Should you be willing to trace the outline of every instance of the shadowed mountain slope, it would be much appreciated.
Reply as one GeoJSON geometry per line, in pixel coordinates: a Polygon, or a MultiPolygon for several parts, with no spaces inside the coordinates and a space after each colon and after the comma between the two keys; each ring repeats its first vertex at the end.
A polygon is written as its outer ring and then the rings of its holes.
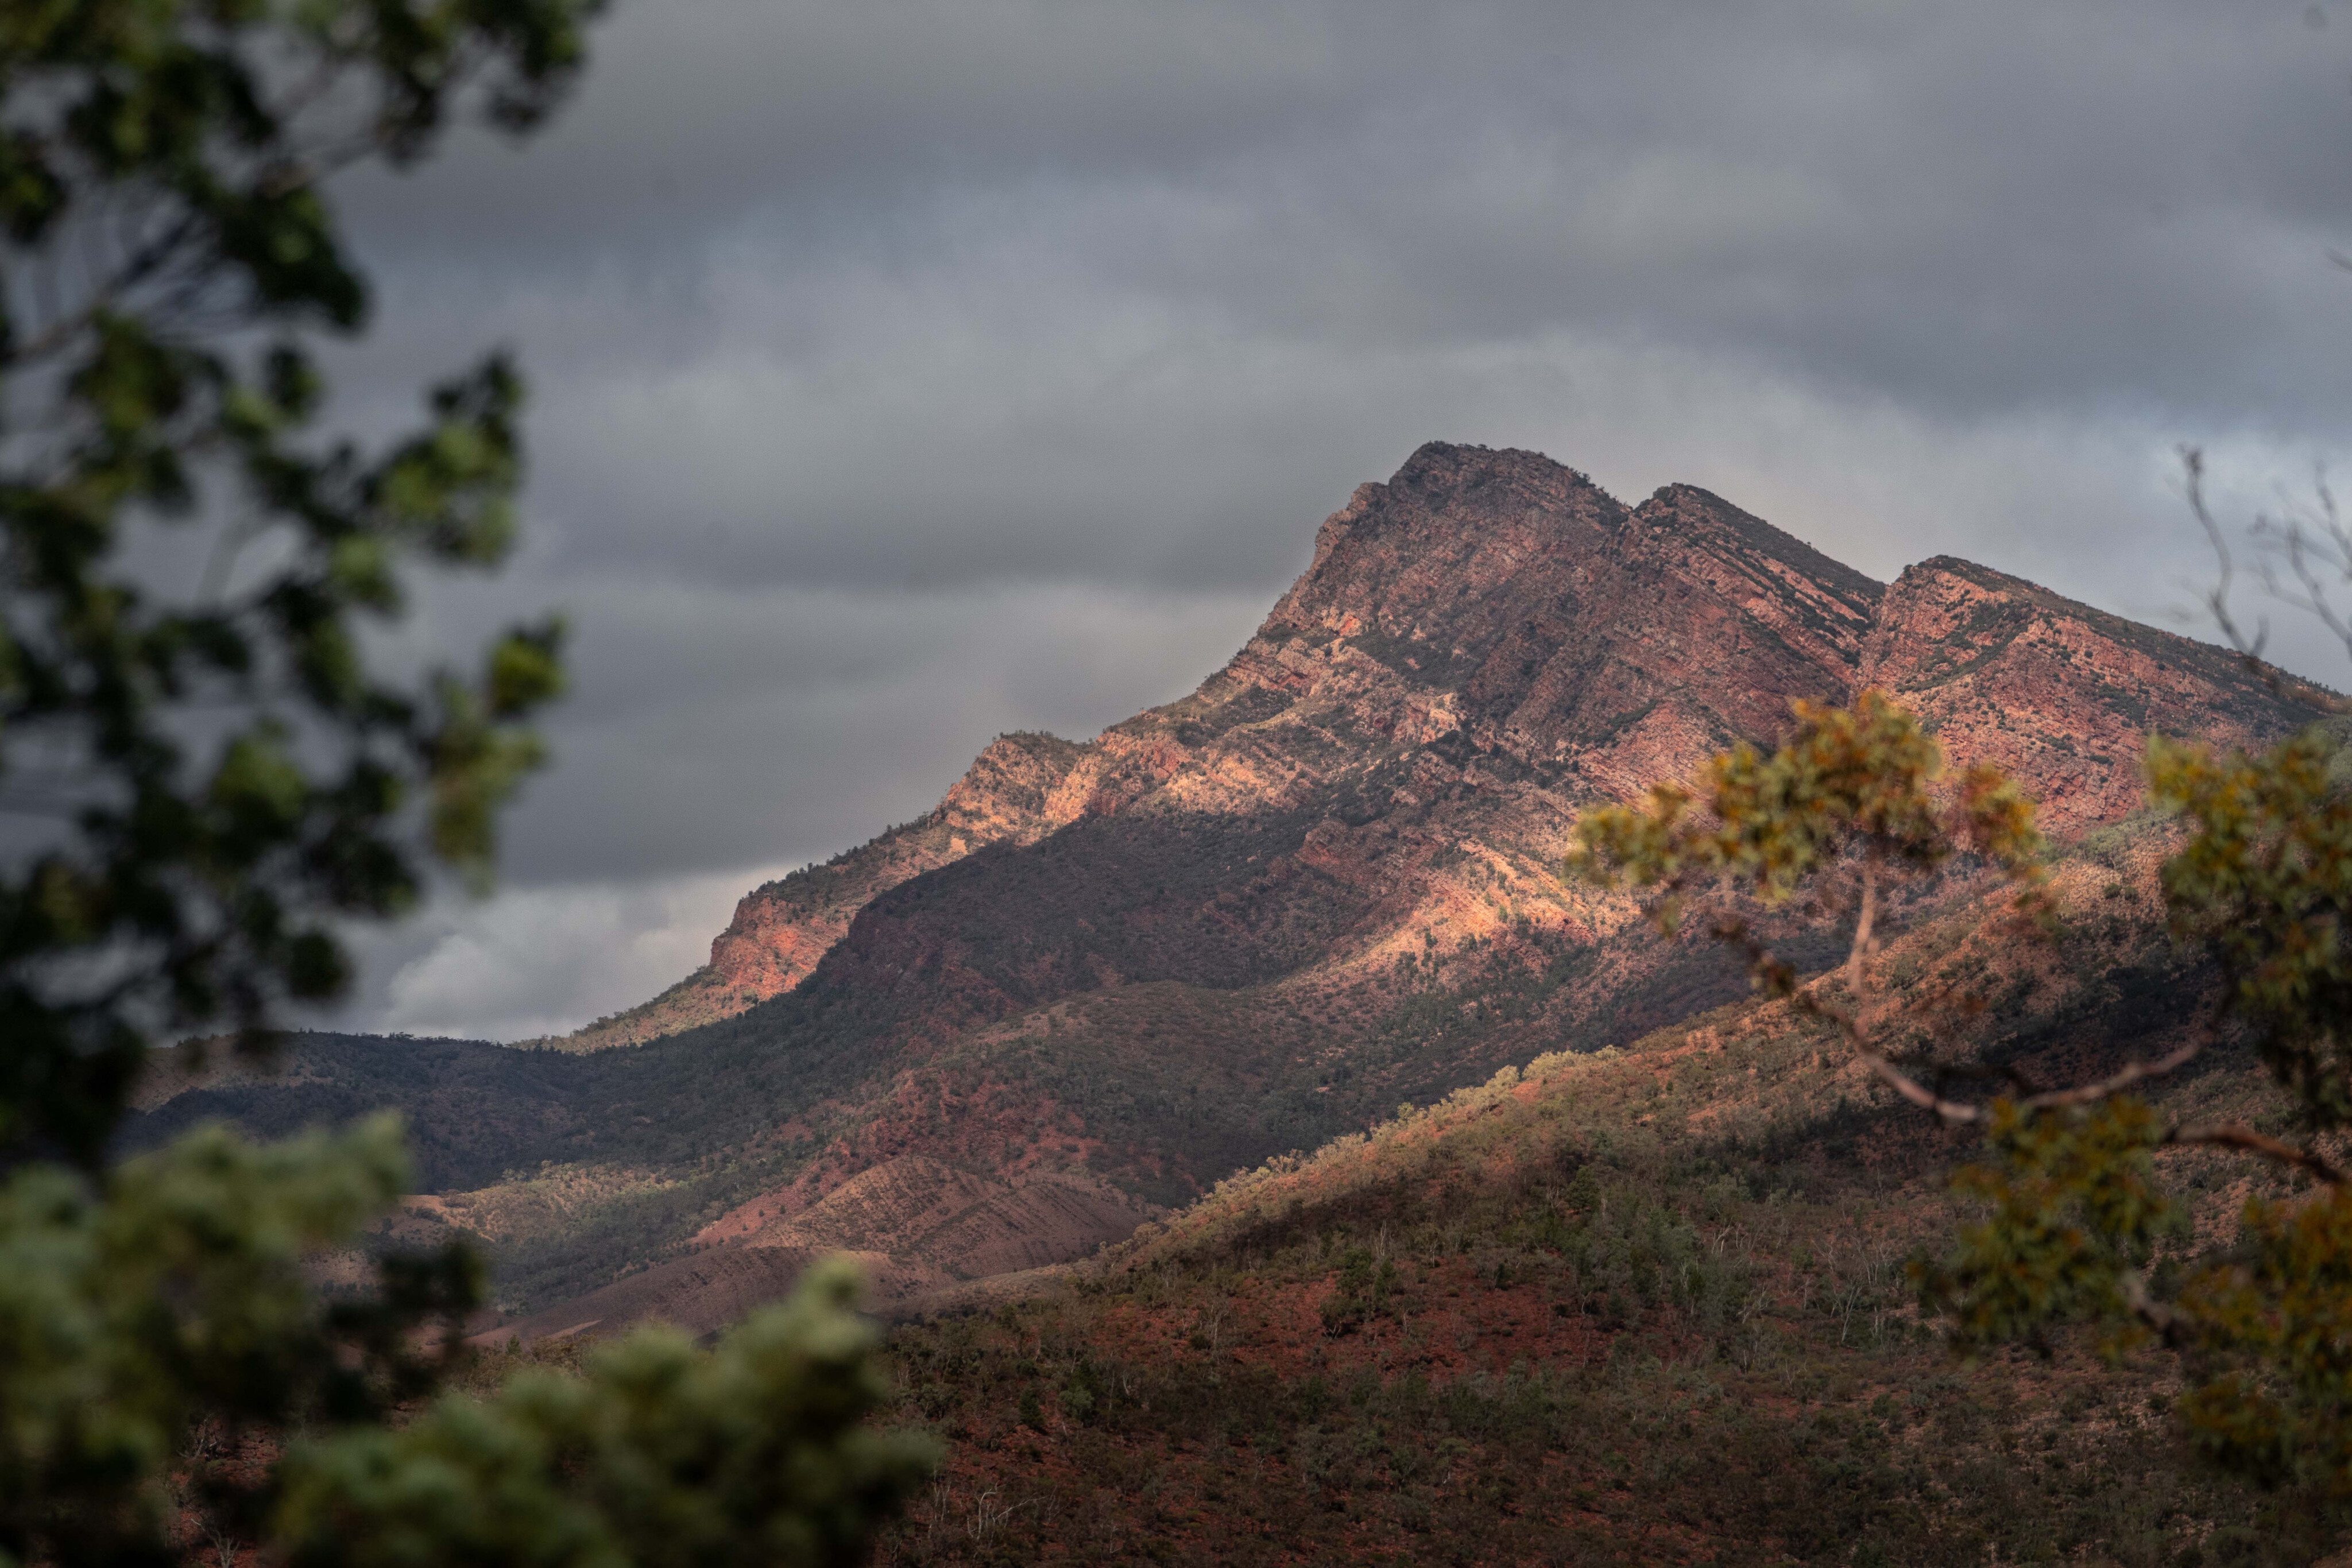
{"type": "MultiPolygon", "coordinates": [[[[1558,871],[1580,809],[1690,771],[1731,741],[1773,742],[1794,699],[1842,702],[1873,683],[1917,706],[1963,758],[2009,765],[2065,833],[2116,821],[2137,804],[2137,759],[2148,726],[2237,741],[2277,734],[2315,714],[2219,651],[2109,616],[1966,562],[1928,561],[1886,589],[1703,490],[1671,486],[1632,509],[1540,455],[1431,444],[1321,525],[1312,563],[1234,658],[1192,694],[1076,744],[1028,735],[996,741],[929,817],[748,896],[705,969],[652,1002],[564,1043],[619,1050],[516,1052],[518,1078],[331,1080],[336,1113],[372,1093],[417,1117],[506,1130],[465,1150],[465,1223],[495,1242],[509,1301],[533,1307],[712,1247],[799,1248],[833,1197],[888,1168],[910,1202],[959,1203],[971,1183],[1072,1182],[1034,1247],[976,1218],[955,1247],[888,1228],[823,1231],[827,1246],[872,1241],[899,1267],[958,1275],[1087,1246],[1127,1208],[1183,1202],[1236,1166],[1306,1146],[1547,1051],[1616,1045],[1744,994],[1744,977],[1717,952],[1633,929],[1631,902],[1562,883],[1558,871]]],[[[331,1105],[307,1080],[272,1110],[258,1085],[215,1107],[274,1126],[331,1105]]]]}
{"type": "Polygon", "coordinates": [[[1078,745],[1047,734],[1003,736],[985,749],[935,811],[914,823],[891,830],[864,847],[755,889],[741,901],[729,926],[713,940],[710,962],[656,998],[564,1037],[527,1042],[587,1051],[638,1043],[729,1016],[797,985],[845,932],[855,914],[881,892],[987,844],[1007,840],[1027,843],[1069,821],[1071,813],[1049,810],[1051,793],[1080,750],[1078,745]]]}

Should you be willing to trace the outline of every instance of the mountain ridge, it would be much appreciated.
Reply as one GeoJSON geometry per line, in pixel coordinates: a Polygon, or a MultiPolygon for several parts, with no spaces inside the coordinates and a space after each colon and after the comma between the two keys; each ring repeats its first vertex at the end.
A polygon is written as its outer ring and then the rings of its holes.
{"type": "MultiPolygon", "coordinates": [[[[648,1002],[546,1043],[574,1051],[637,1043],[736,1013],[800,984],[864,904],[888,888],[996,841],[1026,842],[1087,815],[1108,815],[1172,776],[1185,744],[1199,737],[1200,722],[1188,714],[1171,736],[1151,732],[1154,716],[1205,706],[1228,725],[1251,722],[1250,705],[1310,690],[1328,674],[1310,659],[1285,657],[1285,644],[1319,631],[1334,633],[1379,663],[1386,655],[1423,674],[1417,651],[1448,670],[1463,651],[1427,648],[1428,633],[1409,622],[1366,625],[1360,613],[1317,614],[1318,601],[1396,598],[1419,587],[1423,602],[1441,596],[1431,583],[1398,583],[1394,570],[1376,584],[1337,582],[1352,570],[1381,563],[1354,528],[1370,517],[1370,539],[1394,535],[1402,509],[1381,504],[1395,491],[1426,497],[1507,486],[1536,528],[1559,522],[1559,503],[1573,498],[1595,544],[1661,511],[1684,519],[1703,509],[1725,534],[1744,533],[1748,558],[1790,559],[1839,584],[1841,607],[1851,620],[1855,601],[1874,600],[1884,587],[1695,486],[1669,486],[1631,512],[1580,475],[1536,454],[1431,444],[1419,450],[1387,485],[1365,485],[1319,528],[1314,559],[1241,651],[1189,697],[1113,726],[1087,743],[1034,734],[1006,735],[991,743],[929,815],[826,862],[751,891],[713,944],[709,964],[648,1002]],[[1462,482],[1462,470],[1480,462],[1507,471],[1462,482]],[[1777,548],[1755,549],[1758,529],[1777,548]]],[[[1428,742],[1461,722],[1444,695],[1400,708],[1386,733],[1428,742]]],[[[1471,541],[1470,556],[1501,554],[1507,565],[1539,553],[1533,540],[1498,542],[1490,534],[1471,541]]],[[[1415,539],[1420,578],[1443,580],[1468,560],[1433,561],[1426,539],[1415,539]]],[[[1488,674],[1480,695],[1500,684],[1488,674]]]]}
{"type": "MultiPolygon", "coordinates": [[[[636,1271],[782,1230],[872,1169],[953,1171],[993,1182],[1081,1179],[1140,1209],[1185,1202],[1228,1173],[1554,1051],[1620,1044],[1746,994],[1739,967],[1701,943],[1656,941],[1628,900],[1560,879],[1578,811],[1694,770],[1727,744],[1776,740],[1794,699],[1843,703],[1870,683],[1918,707],[1959,758],[2008,765],[2064,836],[2119,821],[2137,805],[2137,759],[2150,723],[2230,744],[2260,740],[2316,717],[2317,705],[2221,651],[2118,620],[1988,569],[1937,557],[1882,585],[1704,489],[1669,485],[1632,508],[1540,454],[1431,444],[1321,523],[1311,562],[1243,648],[1192,692],[1079,742],[1022,735],[994,741],[926,818],[748,895],[704,969],[585,1043],[620,1047],[541,1058],[534,1113],[462,1164],[505,1173],[465,1196],[499,1249],[514,1305],[535,1310],[636,1271]]],[[[1792,958],[1827,962],[1819,936],[1789,931],[1792,958]]],[[[444,1091],[431,1113],[458,1115],[464,1093],[444,1091]]],[[[382,1072],[372,1093],[417,1096],[382,1072]]],[[[1934,897],[1971,897],[1960,875],[1934,897]]],[[[1099,1238],[1074,1220],[1069,1248],[1099,1238]]]]}
{"type": "MultiPolygon", "coordinates": [[[[1559,762],[1643,728],[1656,744],[1630,748],[1633,757],[1581,757],[1599,792],[1623,794],[1739,738],[1769,738],[1793,695],[1839,702],[1868,684],[1925,692],[1958,675],[1930,681],[1896,654],[1903,639],[1879,625],[1886,599],[1925,573],[2090,624],[2120,646],[2158,638],[2208,683],[2259,702],[2259,683],[2233,655],[2085,606],[1980,564],[1940,555],[1906,568],[1896,585],[1882,584],[1699,486],[1670,483],[1629,509],[1579,472],[1533,452],[1426,443],[1387,482],[1363,485],[1318,528],[1313,559],[1240,652],[1190,696],[1114,725],[1088,742],[1016,733],[992,741],[926,818],[745,895],[702,969],[646,1003],[550,1043],[572,1051],[636,1043],[737,1014],[801,984],[874,896],[992,843],[1029,843],[1085,816],[1110,815],[1176,778],[1213,720],[1238,729],[1330,680],[1340,643],[1423,689],[1393,695],[1385,735],[1425,743],[1468,725],[1481,744],[1531,762],[1559,762]],[[1556,615],[1463,620],[1445,601],[1494,583],[1496,565],[1547,572],[1542,591],[1556,615]],[[1649,602],[1686,618],[1693,591],[1716,600],[1712,620],[1676,627],[1664,615],[1576,634],[1573,608],[1595,599],[1649,602]],[[1672,658],[1694,640],[1745,674],[1694,681],[1698,658],[1672,658]],[[1468,498],[1486,510],[1486,528],[1466,536],[1441,526],[1468,498]],[[1715,706],[1691,698],[1712,684],[1729,696],[1715,706]],[[1330,636],[1323,658],[1292,644],[1330,636]]],[[[2128,771],[2108,766],[2095,780],[2052,778],[2062,828],[2113,810],[2128,771]]],[[[1225,790],[1278,795],[1237,756],[1223,780],[1192,780],[1187,798],[1206,805],[1225,790]]],[[[2032,774],[2022,747],[1997,746],[1990,759],[2032,774]]],[[[1933,726],[1958,720],[1958,706],[1948,702],[1926,716],[1933,726]]]]}

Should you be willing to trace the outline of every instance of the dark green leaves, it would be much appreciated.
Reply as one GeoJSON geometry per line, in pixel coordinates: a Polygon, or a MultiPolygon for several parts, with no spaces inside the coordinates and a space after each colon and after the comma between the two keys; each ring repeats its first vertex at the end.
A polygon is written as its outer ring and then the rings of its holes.
{"type": "MultiPolygon", "coordinates": [[[[369,1303],[322,1308],[303,1271],[308,1256],[345,1242],[403,1189],[408,1174],[398,1124],[386,1116],[346,1134],[256,1148],[215,1129],[119,1169],[103,1193],[57,1166],[29,1165],[0,1185],[0,1551],[12,1559],[71,1564],[167,1559],[168,1477],[201,1422],[271,1431],[309,1419],[368,1416],[420,1387],[449,1341],[418,1333],[436,1320],[450,1330],[474,1302],[477,1281],[463,1256],[414,1261],[399,1289],[369,1303]]],[[[189,1483],[212,1504],[236,1511],[251,1481],[199,1469],[189,1483]]]]}
{"type": "Polygon", "coordinates": [[[888,1392],[872,1360],[874,1331],[854,1312],[855,1274],[820,1267],[788,1304],[754,1316],[708,1354],[671,1330],[647,1330],[601,1353],[583,1376],[525,1373],[487,1400],[447,1394],[395,1429],[381,1423],[390,1407],[428,1393],[457,1353],[462,1316],[478,1301],[478,1269],[463,1250],[380,1260],[369,1296],[322,1305],[306,1277],[305,1261],[322,1249],[346,1246],[407,1184],[400,1126],[383,1117],[353,1132],[257,1149],[214,1129],[120,1169],[105,1197],[58,1166],[31,1166],[0,1185],[0,1560],[78,1565],[164,1561],[183,1508],[304,1563],[651,1564],[858,1562],[874,1525],[931,1466],[932,1444],[866,1425],[888,1392]],[[288,1451],[282,1475],[253,1463],[257,1442],[264,1456],[288,1451]]]}
{"type": "Polygon", "coordinates": [[[257,1149],[215,1128],[113,1169],[104,1154],[153,1038],[229,1026],[257,1048],[283,1001],[330,1001],[349,978],[337,925],[408,908],[436,865],[486,881],[500,809],[545,755],[530,720],[563,688],[560,620],[511,628],[473,663],[391,673],[369,656],[370,632],[399,618],[420,570],[493,570],[513,545],[523,382],[500,353],[430,392],[420,424],[373,451],[314,427],[325,400],[315,337],[357,329],[369,298],[321,182],[358,158],[408,163],[459,113],[512,132],[538,123],[579,73],[593,0],[11,0],[0,9],[0,810],[42,828],[0,874],[0,1565],[174,1563],[199,1527],[247,1555],[312,1563],[848,1563],[929,1459],[924,1446],[866,1427],[880,1393],[845,1277],[825,1273],[791,1307],[750,1323],[712,1356],[665,1333],[617,1346],[584,1378],[528,1377],[488,1402],[441,1397],[480,1270],[467,1249],[362,1259],[355,1245],[409,1179],[394,1124],[257,1149]],[[310,1270],[334,1249],[368,1284],[323,1300],[310,1270]],[[174,571],[155,543],[164,529],[199,538],[200,571],[174,571]]]}
{"type": "Polygon", "coordinates": [[[2204,1270],[2183,1290],[2180,1303],[2196,1358],[2205,1366],[2204,1381],[2183,1398],[2181,1409],[2200,1446],[2219,1462],[2269,1484],[2315,1483],[2341,1494],[2352,1490],[2352,1194],[2335,1186],[2299,1203],[2252,1201],[2242,1218],[2246,1245],[2241,1253],[2204,1270]]]}
{"type": "Polygon", "coordinates": [[[292,1562],[320,1568],[373,1568],[420,1563],[581,1568],[604,1564],[843,1563],[863,1561],[872,1526],[931,1468],[937,1450],[929,1440],[866,1425],[889,1392],[870,1359],[875,1333],[852,1312],[856,1281],[845,1264],[816,1268],[788,1304],[753,1315],[706,1355],[675,1330],[645,1330],[597,1354],[581,1378],[527,1373],[485,1401],[448,1396],[396,1431],[379,1427],[300,1445],[290,1457],[278,1530],[292,1562]]]}
{"type": "Polygon", "coordinates": [[[1982,1217],[1962,1227],[1948,1261],[1917,1272],[1928,1307],[1947,1313],[1955,1347],[1971,1352],[2017,1339],[2039,1344],[2052,1326],[2085,1322],[2106,1325],[2115,1349],[2145,1335],[2134,1312],[2145,1299],[2140,1276],[2160,1239],[2182,1231],[2185,1218],[2154,1186],[2150,1151],[2165,1139],[2166,1124],[2137,1099],[2117,1097],[2088,1107],[2023,1111],[2005,1099],[1990,1107],[1984,1159],[1955,1174],[1953,1189],[1984,1206],[1982,1217]]]}
{"type": "Polygon", "coordinates": [[[325,394],[310,337],[359,326],[367,293],[320,181],[358,158],[415,159],[460,113],[515,131],[538,121],[578,75],[592,0],[76,0],[0,9],[0,812],[49,825],[0,877],[0,1019],[14,1060],[0,1067],[0,1155],[32,1145],[95,1162],[143,1034],[229,1029],[257,1043],[278,1001],[331,998],[349,969],[329,934],[333,918],[392,914],[412,905],[436,861],[478,884],[491,864],[498,811],[544,754],[528,723],[562,688],[558,622],[511,631],[470,672],[448,665],[392,677],[370,665],[364,628],[401,614],[419,569],[489,570],[511,549],[522,467],[520,374],[498,353],[431,392],[422,425],[375,453],[312,428],[325,394]],[[142,569],[159,526],[203,530],[205,568],[192,578],[142,569]]]}

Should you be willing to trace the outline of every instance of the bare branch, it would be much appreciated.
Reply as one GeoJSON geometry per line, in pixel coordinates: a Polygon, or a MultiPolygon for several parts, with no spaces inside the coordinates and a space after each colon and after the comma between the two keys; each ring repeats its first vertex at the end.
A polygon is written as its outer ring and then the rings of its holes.
{"type": "MultiPolygon", "coordinates": [[[[191,214],[167,228],[163,235],[130,256],[101,283],[93,284],[80,310],[55,320],[45,329],[10,350],[6,362],[30,365],[57,351],[89,327],[126,291],[138,286],[173,259],[185,240],[196,231],[197,219],[191,214]]],[[[94,278],[100,269],[85,261],[94,278]]]]}
{"type": "Polygon", "coordinates": [[[2164,1143],[2174,1145],[2227,1147],[2259,1155],[2273,1162],[2304,1171],[2329,1186],[2342,1186],[2352,1178],[2352,1173],[2347,1173],[2314,1148],[2296,1146],[2258,1133],[2242,1123],[2215,1123],[2176,1126],[2167,1134],[2164,1143]]]}
{"type": "Polygon", "coordinates": [[[2273,529],[2284,549],[2289,566],[2303,591],[2299,593],[2285,592],[2273,582],[2268,584],[2271,593],[2282,602],[2312,615],[2352,653],[2352,623],[2348,625],[2329,600],[2313,565],[2315,550],[2310,536],[2300,523],[2292,521],[2273,529]]]}
{"type": "Polygon", "coordinates": [[[1843,1035],[1857,1059],[1905,1100],[1934,1113],[1949,1124],[1971,1124],[1982,1119],[1983,1108],[1947,1098],[1917,1081],[1873,1047],[1854,1011],[1822,998],[1811,987],[1795,995],[1795,1004],[1804,1012],[1831,1023],[1843,1035]]]}
{"type": "Polygon", "coordinates": [[[1905,1099],[1925,1110],[1930,1111],[1948,1124],[1968,1124],[1982,1120],[1983,1107],[1947,1099],[1916,1081],[1887,1059],[1864,1043],[1858,1030],[1848,1030],[1856,1055],[1874,1074],[1905,1099]]]}
{"type": "Polygon", "coordinates": [[[1874,931],[1876,911],[1876,861],[1874,856],[1865,857],[1861,874],[1861,895],[1855,930],[1844,969],[1849,988],[1859,1001],[1864,990],[1865,963],[1874,947],[1874,931]]]}
{"type": "Polygon", "coordinates": [[[2078,1106],[2099,1102],[2141,1082],[2169,1074],[2197,1058],[2219,1032],[2216,1021],[2209,1019],[2204,1029],[2185,1044],[2166,1056],[2153,1061],[2131,1062],[2108,1078],[2086,1084],[2036,1094],[2020,1103],[2022,1109],[2034,1110],[2078,1106]]]}
{"type": "Polygon", "coordinates": [[[2119,1276],[2119,1290],[2127,1309],[2143,1322],[2155,1331],[2168,1343],[2178,1340],[2181,1325],[2179,1315],[2174,1309],[2151,1298],[2144,1276],[2137,1270],[2124,1270],[2119,1276]]]}
{"type": "Polygon", "coordinates": [[[2217,559],[2218,575],[2215,585],[2203,595],[2205,607],[2231,645],[2252,670],[2259,672],[2260,654],[2267,635],[2266,626],[2250,639],[2237,623],[2229,607],[2236,570],[2234,557],[2224,534],[2210,511],[2204,491],[2204,458],[2201,449],[2186,445],[2179,450],[2184,471],[2185,493],[2191,513],[2206,534],[2217,559]]]}

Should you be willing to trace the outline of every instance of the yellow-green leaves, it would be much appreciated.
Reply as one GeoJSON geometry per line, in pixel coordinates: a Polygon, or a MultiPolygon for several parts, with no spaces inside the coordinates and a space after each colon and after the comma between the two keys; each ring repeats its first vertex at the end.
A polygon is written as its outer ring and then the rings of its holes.
{"type": "Polygon", "coordinates": [[[2028,874],[2042,847],[2028,802],[1994,769],[1972,769],[1951,801],[1938,799],[1942,754],[1908,712],[1874,690],[1863,692],[1851,710],[1796,702],[1796,732],[1786,745],[1767,756],[1744,744],[1714,758],[1697,792],[1666,782],[1653,787],[1646,808],[1604,807],[1589,811],[1579,821],[1570,873],[1606,883],[1622,877],[1663,891],[1654,913],[1669,925],[1678,914],[1680,891],[1697,878],[1719,877],[1743,883],[1769,904],[1782,901],[1803,881],[1857,848],[1885,863],[1927,870],[1939,864],[1965,842],[2021,876],[2028,874]]]}
{"type": "Polygon", "coordinates": [[[310,780],[290,752],[283,727],[265,723],[230,740],[224,748],[208,789],[210,803],[225,814],[231,839],[269,844],[277,841],[297,826],[309,800],[310,780]]]}
{"type": "Polygon", "coordinates": [[[561,619],[552,619],[536,626],[512,629],[494,645],[488,657],[485,687],[489,715],[503,720],[525,714],[559,695],[564,685],[561,653],[565,627],[561,619]]]}
{"type": "Polygon", "coordinates": [[[561,620],[552,618],[536,626],[512,628],[491,648],[481,680],[468,684],[446,676],[437,684],[441,724],[424,742],[433,847],[440,860],[478,879],[487,874],[495,845],[493,832],[497,810],[545,756],[537,736],[516,721],[561,693],[562,677],[560,654],[565,630],[561,620]]]}
{"type": "MultiPolygon", "coordinates": [[[[2190,1389],[2179,1406],[2197,1443],[2221,1464],[2268,1482],[2315,1482],[2352,1493],[2352,1206],[2338,1162],[2315,1143],[2297,1147],[2242,1123],[2180,1125],[2124,1090],[2169,1074],[2199,1055],[2205,1036],[2177,1042],[2084,1082],[1982,1103],[1948,1100],[1927,1069],[1896,1063],[1872,1038],[1917,1022],[1918,1002],[1867,1016],[1857,1000],[1822,1000],[1732,918],[1717,933],[1748,945],[1759,981],[1833,1023],[1884,1083],[1949,1123],[1978,1123],[1987,1133],[1981,1157],[1955,1175],[1953,1190],[1977,1207],[1941,1260],[1915,1269],[1924,1306],[1943,1315],[1952,1343],[1969,1354],[2003,1343],[2042,1344],[2053,1328],[2089,1324],[2111,1355],[2156,1337],[2186,1356],[2190,1389]],[[2166,1249],[2187,1236],[2184,1213],[2156,1185],[2153,1152],[2172,1144],[2252,1154],[2323,1186],[2300,1198],[2249,1204],[2237,1248],[2189,1258],[2166,1249]]],[[[1670,922],[1677,895],[1699,879],[1723,880],[1774,903],[1842,864],[1860,867],[1854,941],[1843,976],[1855,991],[1867,984],[1874,890],[1889,871],[1932,868],[1965,846],[1999,866],[2036,902],[2044,880],[2031,805],[1998,770],[1973,768],[1948,786],[1935,745],[1883,696],[1866,692],[1850,713],[1800,706],[1793,739],[1768,757],[1744,747],[1716,758],[1700,788],[1655,787],[1645,808],[1596,810],[1580,822],[1574,870],[1658,889],[1655,913],[1670,922]]],[[[2339,779],[2340,744],[2316,727],[2254,755],[2152,737],[2147,754],[2153,802],[2186,816],[2192,832],[2161,873],[2176,934],[2209,945],[2222,962],[2226,1007],[2254,1025],[2263,1061],[2313,1134],[2352,1124],[2352,801],[2339,779]]]]}
{"type": "Polygon", "coordinates": [[[2347,919],[2352,915],[2352,803],[2328,777],[2339,747],[2315,727],[2259,754],[2231,753],[2153,737],[2147,754],[2154,802],[2186,815],[2197,831],[2163,870],[2164,888],[2179,932],[2210,943],[2223,965],[2231,1006],[2256,1026],[2265,1063],[2295,1098],[2306,1124],[2316,1130],[2352,1124],[2352,1060],[2347,1060],[2347,1023],[2352,1020],[2352,952],[2347,948],[2347,919]]]}

